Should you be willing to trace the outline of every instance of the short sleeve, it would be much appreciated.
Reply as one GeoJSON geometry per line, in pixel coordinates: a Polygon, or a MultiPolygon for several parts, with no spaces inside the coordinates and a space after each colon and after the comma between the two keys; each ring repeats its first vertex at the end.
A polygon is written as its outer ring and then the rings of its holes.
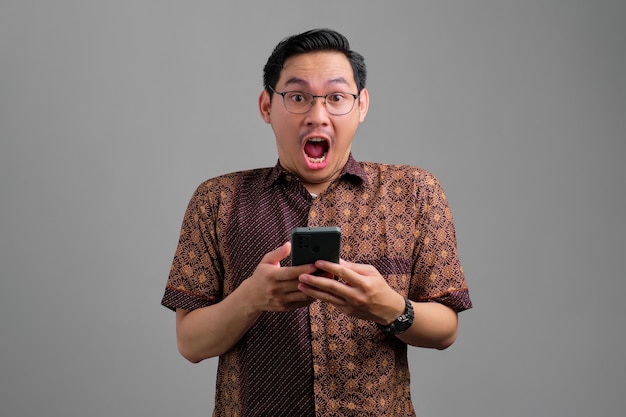
{"type": "Polygon", "coordinates": [[[424,170],[418,181],[416,195],[419,209],[416,221],[416,241],[412,277],[413,283],[410,297],[417,301],[435,301],[446,305],[458,312],[468,309],[472,307],[464,274],[458,255],[456,235],[451,211],[443,189],[437,178],[424,170]]]}
{"type": "Polygon", "coordinates": [[[216,204],[211,198],[210,187],[208,183],[204,183],[196,189],[189,203],[184,216],[180,232],[179,241],[174,256],[161,304],[172,310],[179,308],[191,310],[217,303],[221,297],[223,285],[223,269],[217,237],[215,223],[216,204]]]}

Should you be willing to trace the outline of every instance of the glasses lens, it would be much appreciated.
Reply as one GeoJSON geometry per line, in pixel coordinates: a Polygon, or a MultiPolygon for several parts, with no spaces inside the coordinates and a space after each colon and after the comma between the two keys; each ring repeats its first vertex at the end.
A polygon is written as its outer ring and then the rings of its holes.
{"type": "Polygon", "coordinates": [[[355,102],[355,98],[352,94],[340,92],[334,92],[336,93],[331,93],[326,96],[326,103],[327,111],[332,114],[337,115],[341,115],[350,112],[355,102]]]}
{"type": "Polygon", "coordinates": [[[312,94],[304,92],[294,91],[292,92],[288,92],[283,96],[286,109],[290,112],[295,113],[306,113],[310,109],[313,98],[312,94]]]}

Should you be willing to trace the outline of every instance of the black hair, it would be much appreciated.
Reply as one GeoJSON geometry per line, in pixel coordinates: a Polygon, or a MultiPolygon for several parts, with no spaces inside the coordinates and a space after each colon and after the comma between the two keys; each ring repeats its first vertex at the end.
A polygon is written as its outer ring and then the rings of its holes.
{"type": "Polygon", "coordinates": [[[306,53],[320,51],[335,51],[343,53],[349,61],[352,67],[354,79],[359,92],[365,87],[366,81],[366,66],[362,55],[350,49],[349,42],[345,36],[331,29],[314,29],[302,33],[285,38],[277,45],[268,59],[263,71],[263,80],[265,88],[269,92],[271,92],[270,87],[275,87],[286,60],[293,56],[306,53]]]}

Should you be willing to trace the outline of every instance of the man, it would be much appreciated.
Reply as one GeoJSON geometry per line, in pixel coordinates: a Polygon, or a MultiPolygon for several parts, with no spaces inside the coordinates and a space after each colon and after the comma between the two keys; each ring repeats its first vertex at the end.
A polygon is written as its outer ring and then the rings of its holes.
{"type": "Polygon", "coordinates": [[[193,363],[219,355],[215,416],[413,416],[406,345],[443,349],[453,344],[457,334],[457,313],[472,306],[457,254],[455,231],[446,198],[435,176],[417,167],[358,162],[351,155],[352,140],[360,123],[366,118],[369,102],[363,56],[351,51],[347,40],[335,31],[321,29],[289,37],[278,44],[264,68],[264,89],[258,98],[261,117],[274,131],[278,153],[277,166],[227,174],[200,184],[188,206],[162,304],[176,311],[176,333],[180,353],[193,363]],[[289,236],[293,227],[340,226],[343,232],[340,264],[318,261],[313,265],[291,266],[289,236]],[[324,275],[313,275],[319,269],[324,275]]]}

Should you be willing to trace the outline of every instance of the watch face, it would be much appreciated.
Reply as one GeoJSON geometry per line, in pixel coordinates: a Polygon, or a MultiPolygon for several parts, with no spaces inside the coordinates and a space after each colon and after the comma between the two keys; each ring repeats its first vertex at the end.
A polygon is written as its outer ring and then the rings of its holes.
{"type": "Polygon", "coordinates": [[[405,332],[412,325],[414,318],[414,313],[411,301],[405,298],[406,306],[405,312],[389,325],[385,326],[378,324],[379,328],[385,332],[392,334],[399,334],[405,332]]]}
{"type": "Polygon", "coordinates": [[[406,311],[398,318],[394,327],[394,333],[398,334],[402,333],[408,329],[412,324],[414,319],[414,315],[413,308],[411,302],[407,299],[405,299],[406,303],[406,311]]]}
{"type": "Polygon", "coordinates": [[[412,325],[412,321],[407,317],[402,317],[402,318],[397,324],[394,329],[394,331],[400,333],[405,331],[412,325]]]}

